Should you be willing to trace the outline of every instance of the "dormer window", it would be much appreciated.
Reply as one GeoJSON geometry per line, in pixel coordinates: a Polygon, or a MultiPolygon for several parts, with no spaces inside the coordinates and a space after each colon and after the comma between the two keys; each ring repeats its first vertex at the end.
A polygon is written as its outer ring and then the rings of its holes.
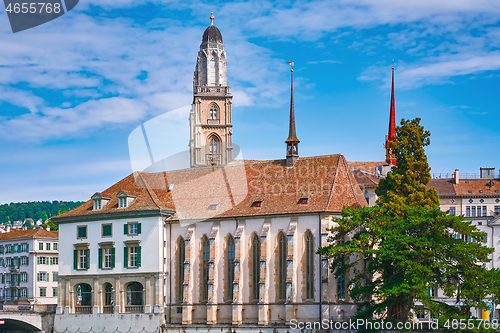
{"type": "Polygon", "coordinates": [[[218,204],[210,204],[208,208],[208,210],[215,211],[217,208],[218,204]]]}
{"type": "Polygon", "coordinates": [[[100,193],[96,193],[91,197],[93,201],[93,210],[101,210],[111,199],[107,197],[102,196],[100,193]]]}
{"type": "Polygon", "coordinates": [[[93,210],[98,210],[102,209],[102,200],[100,199],[94,199],[93,202],[93,210]]]}
{"type": "Polygon", "coordinates": [[[126,208],[130,206],[130,205],[136,197],[136,196],[125,193],[127,192],[121,191],[117,194],[118,200],[118,208],[126,208]]]}
{"type": "Polygon", "coordinates": [[[299,204],[303,205],[307,205],[308,203],[308,199],[310,198],[302,198],[299,200],[299,204]]]}
{"type": "Polygon", "coordinates": [[[260,208],[262,204],[262,201],[260,200],[256,201],[255,200],[252,204],[252,207],[256,208],[260,208]]]}

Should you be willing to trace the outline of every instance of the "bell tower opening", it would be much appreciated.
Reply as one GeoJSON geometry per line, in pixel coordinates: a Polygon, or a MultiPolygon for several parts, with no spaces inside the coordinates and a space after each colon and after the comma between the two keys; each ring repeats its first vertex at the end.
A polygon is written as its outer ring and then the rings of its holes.
{"type": "Polygon", "coordinates": [[[232,161],[232,126],[231,119],[232,97],[229,86],[227,86],[227,56],[224,48],[222,36],[219,30],[213,23],[214,17],[212,12],[210,17],[211,23],[206,29],[203,34],[193,79],[193,101],[189,118],[190,126],[190,139],[189,143],[190,153],[190,167],[214,165],[224,165],[232,161]]]}

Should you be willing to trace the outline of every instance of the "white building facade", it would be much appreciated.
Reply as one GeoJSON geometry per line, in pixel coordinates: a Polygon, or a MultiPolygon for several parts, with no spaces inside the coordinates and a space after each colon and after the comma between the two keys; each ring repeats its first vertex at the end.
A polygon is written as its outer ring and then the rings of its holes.
{"type": "Polygon", "coordinates": [[[57,286],[58,274],[58,244],[58,232],[41,229],[34,229],[32,230],[14,230],[0,234],[0,267],[2,274],[0,289],[0,303],[7,304],[56,304],[58,292],[57,286]]]}

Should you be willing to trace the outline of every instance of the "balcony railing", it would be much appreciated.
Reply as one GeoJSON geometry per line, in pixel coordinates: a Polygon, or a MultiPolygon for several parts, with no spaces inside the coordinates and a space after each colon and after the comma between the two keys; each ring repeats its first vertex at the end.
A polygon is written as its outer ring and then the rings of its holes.
{"type": "Polygon", "coordinates": [[[140,305],[126,305],[125,308],[125,312],[128,313],[143,313],[144,311],[144,306],[140,305]]]}
{"type": "Polygon", "coordinates": [[[217,165],[221,164],[221,159],[222,155],[220,154],[206,154],[206,160],[208,165],[217,165]]]}
{"type": "Polygon", "coordinates": [[[80,314],[91,314],[92,312],[92,306],[78,306],[76,307],[75,308],[75,313],[80,314]]]}
{"type": "Polygon", "coordinates": [[[103,313],[108,314],[113,314],[114,312],[114,306],[112,305],[105,305],[107,306],[103,306],[103,313]]]}
{"type": "Polygon", "coordinates": [[[208,119],[207,122],[209,125],[216,125],[220,124],[220,120],[218,119],[208,119]]]}
{"type": "Polygon", "coordinates": [[[215,87],[211,86],[196,86],[196,93],[221,93],[230,94],[230,87],[226,86],[215,87]]]}

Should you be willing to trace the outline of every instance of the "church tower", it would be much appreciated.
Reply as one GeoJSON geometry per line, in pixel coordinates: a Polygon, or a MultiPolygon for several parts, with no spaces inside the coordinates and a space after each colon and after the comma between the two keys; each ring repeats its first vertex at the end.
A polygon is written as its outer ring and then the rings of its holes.
{"type": "Polygon", "coordinates": [[[190,126],[190,160],[191,166],[222,165],[229,163],[232,159],[232,135],[231,112],[232,99],[230,88],[227,84],[227,61],[222,36],[218,28],[213,23],[214,19],[213,12],[210,17],[212,23],[204,32],[197,59],[196,68],[194,73],[193,90],[193,101],[189,118],[190,126]]]}
{"type": "Polygon", "coordinates": [[[384,148],[386,149],[386,163],[390,165],[396,165],[396,158],[392,151],[389,147],[389,142],[394,141],[398,141],[394,137],[396,134],[395,108],[394,85],[394,67],[392,67],[392,88],[391,95],[390,114],[388,134],[386,137],[384,148]]]}

